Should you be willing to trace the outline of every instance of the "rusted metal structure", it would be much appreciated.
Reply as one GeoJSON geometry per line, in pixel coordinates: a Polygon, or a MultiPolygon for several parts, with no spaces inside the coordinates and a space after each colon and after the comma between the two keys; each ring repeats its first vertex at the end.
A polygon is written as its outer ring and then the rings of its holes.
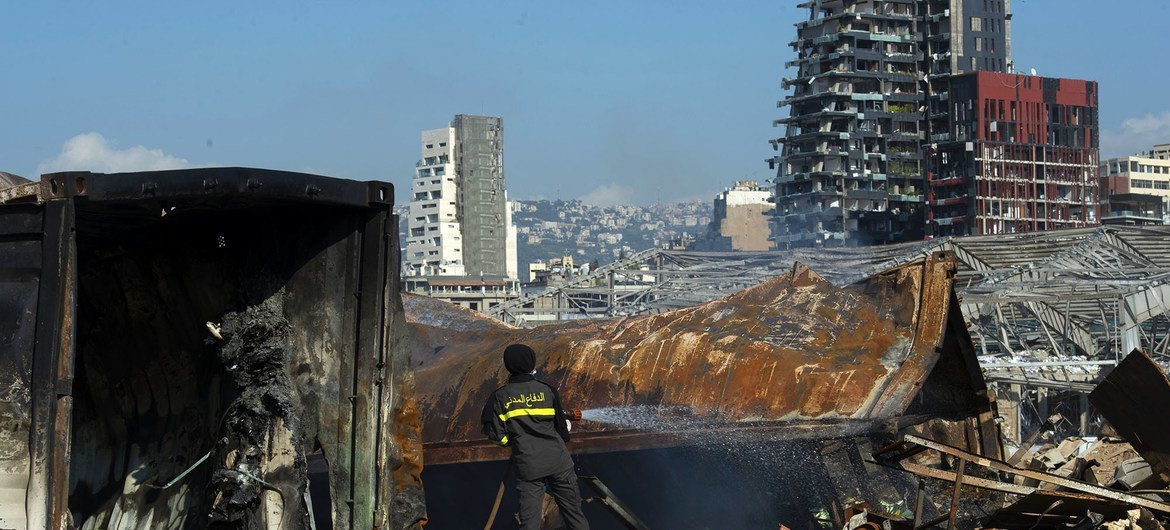
{"type": "Polygon", "coordinates": [[[836,285],[846,285],[870,275],[939,252],[952,252],[958,261],[954,286],[988,383],[997,392],[1007,440],[1021,441],[1058,408],[1084,436],[1096,432],[1086,396],[1102,373],[1134,349],[1141,349],[1164,366],[1170,359],[1170,250],[1165,242],[1170,236],[1170,226],[1105,226],[989,236],[947,237],[926,241],[874,247],[726,253],[653,250],[640,252],[559,287],[496,306],[488,312],[506,322],[524,327],[557,320],[653,314],[703,303],[759,283],[782,272],[796,262],[805,263],[836,285]]]}
{"type": "MultiPolygon", "coordinates": [[[[423,425],[428,503],[438,524],[461,526],[483,523],[508,452],[483,440],[478,419],[486,396],[505,380],[499,354],[508,343],[523,342],[538,350],[538,376],[560,388],[565,406],[586,409],[584,421],[575,423],[571,445],[582,473],[599,475],[650,527],[760,527],[819,519],[841,522],[844,497],[864,490],[892,500],[913,484],[861,466],[870,438],[897,432],[926,432],[977,453],[1002,458],[995,413],[953,294],[954,256],[936,253],[840,287],[800,264],[761,284],[701,305],[660,314],[563,322],[525,330],[426,299],[406,298],[407,316],[415,336],[413,348],[423,425]],[[705,510],[703,506],[731,506],[733,510],[705,510]]],[[[612,516],[587,505],[586,514],[602,520],[612,516]]]]}
{"type": "Polygon", "coordinates": [[[398,263],[392,187],[389,183],[347,181],[311,175],[238,167],[118,174],[58,173],[9,189],[0,205],[0,318],[6,322],[0,346],[0,528],[200,528],[216,523],[246,527],[416,528],[424,517],[417,411],[412,400],[408,348],[395,275],[398,263]]]}
{"type": "Polygon", "coordinates": [[[752,288],[697,307],[651,316],[573,322],[522,330],[499,324],[493,329],[427,333],[431,341],[416,345],[415,358],[427,464],[506,459],[507,452],[481,439],[479,413],[486,396],[506,379],[498,355],[508,343],[524,342],[539,351],[538,375],[562,389],[564,402],[576,408],[669,411],[676,427],[616,425],[586,421],[575,428],[575,452],[600,452],[695,443],[695,438],[739,437],[781,439],[841,437],[924,422],[931,417],[982,417],[981,450],[998,455],[998,441],[983,380],[951,289],[955,263],[952,255],[941,252],[839,288],[804,266],[752,288]]]}

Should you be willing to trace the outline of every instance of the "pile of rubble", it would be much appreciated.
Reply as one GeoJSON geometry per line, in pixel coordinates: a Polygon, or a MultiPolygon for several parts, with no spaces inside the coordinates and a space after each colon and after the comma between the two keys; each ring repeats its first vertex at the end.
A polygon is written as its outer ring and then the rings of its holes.
{"type": "Polygon", "coordinates": [[[1029,454],[1022,463],[1025,467],[1116,489],[1125,491],[1156,488],[1162,485],[1153,474],[1149,463],[1140,457],[1132,445],[1122,439],[1108,436],[1104,437],[1073,437],[1041,446],[1029,454]]]}
{"type": "Polygon", "coordinates": [[[1006,460],[973,453],[909,433],[893,444],[873,452],[874,462],[912,473],[924,485],[927,478],[946,483],[949,495],[929,495],[927,487],[920,487],[915,509],[908,514],[891,514],[863,503],[851,507],[845,528],[927,528],[945,523],[950,528],[974,526],[987,529],[1126,529],[1159,530],[1170,527],[1170,413],[1158,410],[1170,404],[1170,380],[1159,366],[1145,354],[1136,350],[1100,381],[1088,398],[1109,424],[1105,435],[1098,437],[1070,437],[1050,444],[1036,442],[1061,419],[1055,415],[1006,460]],[[1000,495],[979,496],[972,510],[971,503],[974,491],[994,492],[1000,495]]]}

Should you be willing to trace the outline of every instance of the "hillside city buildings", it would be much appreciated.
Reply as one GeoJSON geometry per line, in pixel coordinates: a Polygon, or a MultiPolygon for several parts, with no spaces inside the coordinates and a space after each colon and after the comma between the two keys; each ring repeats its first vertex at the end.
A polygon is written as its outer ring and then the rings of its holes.
{"type": "Polygon", "coordinates": [[[977,71],[1005,72],[1011,70],[1010,31],[1010,2],[1002,0],[828,0],[801,3],[809,12],[809,20],[797,24],[797,37],[790,44],[798,56],[786,66],[796,68],[796,77],[783,79],[783,87],[794,91],[779,104],[790,108],[790,117],[774,121],[774,125],[785,125],[785,136],[770,141],[781,155],[768,160],[776,175],[775,241],[782,247],[823,245],[832,246],[875,244],[920,239],[925,236],[925,174],[923,148],[931,132],[927,111],[945,106],[948,75],[977,71]]]}
{"type": "Polygon", "coordinates": [[[458,301],[473,309],[486,308],[502,299],[518,294],[516,230],[512,220],[512,204],[507,198],[503,160],[503,118],[489,116],[457,115],[448,127],[425,131],[421,135],[421,156],[412,179],[406,250],[403,259],[404,290],[458,301]]]}
{"type": "Polygon", "coordinates": [[[940,81],[948,97],[939,104],[931,103],[931,142],[927,147],[926,231],[928,236],[990,235],[1098,225],[1098,119],[1097,86],[1096,82],[993,72],[978,72],[948,77],[940,81]]]}

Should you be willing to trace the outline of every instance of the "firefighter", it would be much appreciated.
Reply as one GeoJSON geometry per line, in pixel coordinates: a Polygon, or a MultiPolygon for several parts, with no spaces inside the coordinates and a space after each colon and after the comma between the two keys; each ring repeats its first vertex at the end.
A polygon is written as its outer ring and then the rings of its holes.
{"type": "Polygon", "coordinates": [[[574,464],[565,446],[571,426],[562,408],[558,394],[552,386],[535,378],[536,355],[533,349],[524,344],[512,344],[505,349],[503,355],[504,364],[511,375],[507,383],[495,391],[485,405],[482,414],[483,432],[493,443],[512,448],[512,466],[516,469],[520,509],[520,528],[538,530],[541,526],[541,509],[546,486],[555,499],[562,517],[570,530],[588,530],[588,524],[582,512],[581,501],[574,464]]]}

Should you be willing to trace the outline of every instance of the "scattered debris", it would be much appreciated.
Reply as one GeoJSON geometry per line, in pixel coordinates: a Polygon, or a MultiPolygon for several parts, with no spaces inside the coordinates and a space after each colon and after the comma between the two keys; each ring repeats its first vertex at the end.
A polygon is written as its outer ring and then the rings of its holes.
{"type": "Polygon", "coordinates": [[[624,503],[596,476],[585,476],[580,478],[590,485],[598,494],[597,496],[586,498],[584,502],[597,502],[604,506],[630,530],[648,530],[648,526],[639,519],[628,506],[624,503]]]}
{"type": "Polygon", "coordinates": [[[1089,399],[1119,435],[1133,445],[1163,482],[1170,482],[1170,410],[1157,410],[1156,407],[1170,407],[1170,380],[1162,369],[1144,352],[1135,350],[1119,363],[1089,395],[1089,399]]]}
{"type": "MultiPolygon", "coordinates": [[[[237,396],[227,407],[217,457],[220,467],[214,471],[211,483],[213,499],[210,511],[212,523],[231,522],[249,527],[261,525],[259,521],[251,521],[261,512],[257,510],[266,491],[274,491],[278,494],[279,513],[285,513],[285,492],[264,480],[265,473],[282,473],[291,496],[306,489],[307,479],[301,418],[296,410],[287,366],[291,356],[287,350],[291,344],[289,322],[283,315],[283,293],[278,292],[257,305],[224,315],[221,336],[225,339],[219,350],[219,359],[237,387],[237,396]]],[[[302,512],[303,520],[293,521],[278,520],[281,527],[307,527],[307,513],[302,512]]]]}
{"type": "MultiPolygon", "coordinates": [[[[1031,450],[1038,438],[1035,434],[1006,462],[980,456],[928,439],[910,435],[874,453],[876,462],[903,470],[923,478],[938,479],[953,484],[952,514],[964,486],[1000,492],[1016,498],[999,507],[990,502],[985,508],[993,513],[982,522],[981,528],[998,529],[1096,528],[1117,529],[1162,529],[1170,518],[1170,492],[1166,475],[1170,443],[1170,379],[1144,352],[1134,351],[1099,383],[1089,397],[1123,439],[1108,437],[1072,437],[1031,450]],[[965,472],[969,463],[993,473],[990,478],[971,477],[965,472]]],[[[1041,431],[1049,430],[1056,419],[1051,419],[1041,431]]],[[[942,522],[939,518],[924,526],[942,522]]]]}

